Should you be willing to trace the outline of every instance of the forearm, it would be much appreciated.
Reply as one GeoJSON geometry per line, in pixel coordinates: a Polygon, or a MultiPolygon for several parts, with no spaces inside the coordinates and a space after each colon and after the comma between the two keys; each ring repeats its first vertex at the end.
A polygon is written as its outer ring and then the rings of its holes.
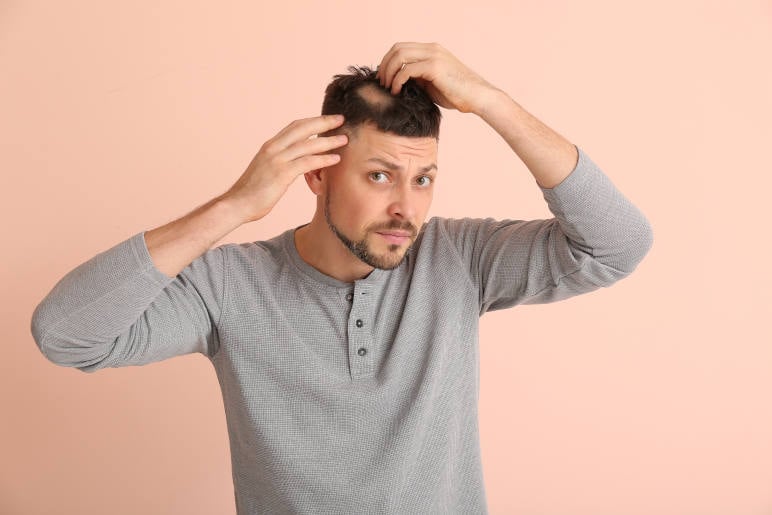
{"type": "Polygon", "coordinates": [[[457,223],[463,227],[462,234],[470,228],[473,234],[462,239],[459,248],[469,256],[463,261],[474,264],[470,272],[474,282],[480,282],[482,289],[482,310],[499,309],[516,305],[553,302],[609,286],[632,273],[653,245],[652,227],[641,211],[624,196],[581,148],[577,146],[579,158],[576,168],[566,179],[554,188],[542,188],[544,198],[554,217],[550,219],[528,220],[488,220],[457,223]]]}
{"type": "Polygon", "coordinates": [[[480,103],[473,111],[502,136],[531,172],[539,186],[546,188],[553,188],[562,182],[576,167],[578,160],[578,154],[575,145],[547,126],[529,113],[503,91],[497,89],[491,90],[480,96],[480,103]]]}
{"type": "Polygon", "coordinates": [[[31,322],[31,332],[41,352],[53,363],[92,372],[101,368],[143,364],[191,352],[213,352],[216,339],[211,327],[219,320],[224,284],[224,252],[221,247],[206,252],[174,277],[169,277],[155,267],[144,240],[145,232],[139,232],[77,266],[61,278],[34,310],[31,322]]]}
{"type": "Polygon", "coordinates": [[[200,256],[219,240],[243,224],[243,219],[240,211],[228,201],[219,196],[178,219],[145,233],[145,241],[153,262],[157,269],[170,277],[174,277],[195,259],[200,256]]]}
{"type": "Polygon", "coordinates": [[[214,243],[240,225],[242,212],[220,196],[195,209],[179,219],[150,231],[141,232],[86,261],[66,274],[40,303],[33,314],[31,326],[32,333],[41,351],[54,363],[90,371],[105,367],[142,364],[189,352],[209,350],[212,320],[218,320],[224,280],[222,252],[206,252],[214,243]]]}
{"type": "Polygon", "coordinates": [[[151,231],[143,231],[96,255],[67,273],[36,307],[31,320],[31,332],[42,353],[52,362],[90,372],[100,368],[143,364],[191,352],[212,352],[212,325],[219,317],[224,281],[224,256],[221,250],[207,251],[214,243],[240,225],[243,211],[217,197],[179,219],[151,231]]]}

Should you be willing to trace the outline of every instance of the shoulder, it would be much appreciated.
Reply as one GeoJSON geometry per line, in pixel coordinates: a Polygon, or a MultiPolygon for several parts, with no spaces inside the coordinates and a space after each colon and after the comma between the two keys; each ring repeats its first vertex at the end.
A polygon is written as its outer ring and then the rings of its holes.
{"type": "Polygon", "coordinates": [[[208,252],[217,251],[223,254],[226,265],[229,269],[267,270],[277,266],[288,260],[285,246],[287,235],[291,230],[267,240],[238,243],[229,243],[221,245],[208,252]]]}
{"type": "Polygon", "coordinates": [[[490,231],[512,222],[508,220],[498,220],[491,218],[455,218],[433,217],[425,223],[422,229],[422,234],[428,241],[445,238],[452,241],[469,236],[490,231]]]}
{"type": "Polygon", "coordinates": [[[493,219],[457,218],[433,217],[424,224],[415,245],[420,248],[423,254],[428,254],[446,256],[450,254],[463,254],[465,249],[482,233],[486,232],[489,227],[496,225],[497,221],[493,219]]]}

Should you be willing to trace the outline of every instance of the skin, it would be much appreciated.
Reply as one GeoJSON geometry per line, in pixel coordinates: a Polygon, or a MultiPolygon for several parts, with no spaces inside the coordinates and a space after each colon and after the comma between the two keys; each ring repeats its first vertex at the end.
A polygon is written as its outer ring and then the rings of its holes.
{"type": "MultiPolygon", "coordinates": [[[[355,256],[334,233],[332,227],[348,239],[360,243],[387,268],[404,256],[407,241],[383,242],[376,230],[386,224],[420,227],[428,210],[432,195],[414,188],[415,170],[436,161],[436,143],[360,131],[360,141],[349,143],[346,135],[328,136],[344,125],[344,117],[325,115],[293,121],[262,145],[242,175],[229,190],[181,218],[146,233],[145,240],[155,266],[169,277],[174,277],[188,264],[237,227],[261,219],[268,214],[297,176],[303,175],[317,198],[317,211],[311,224],[296,232],[296,243],[302,258],[328,275],[347,282],[366,276],[374,267],[355,256]],[[389,157],[402,166],[403,173],[389,174],[387,185],[362,183],[361,156],[356,164],[353,151],[345,166],[338,166],[341,157],[361,144],[384,157],[389,157]]],[[[422,84],[434,102],[442,107],[479,116],[503,138],[531,172],[538,185],[547,188],[557,187],[577,165],[578,153],[573,144],[530,114],[504,92],[490,84],[438,44],[403,42],[394,44],[378,65],[378,77],[382,86],[397,94],[408,79],[412,78],[422,84]]]]}
{"type": "Polygon", "coordinates": [[[338,164],[304,174],[308,185],[317,198],[317,209],[312,221],[295,232],[296,248],[304,260],[325,274],[346,282],[350,282],[365,277],[375,268],[391,269],[399,265],[416,238],[430,208],[437,171],[437,141],[434,137],[418,138],[399,136],[381,131],[371,125],[364,125],[351,132],[349,143],[338,152],[342,158],[338,164]]]}

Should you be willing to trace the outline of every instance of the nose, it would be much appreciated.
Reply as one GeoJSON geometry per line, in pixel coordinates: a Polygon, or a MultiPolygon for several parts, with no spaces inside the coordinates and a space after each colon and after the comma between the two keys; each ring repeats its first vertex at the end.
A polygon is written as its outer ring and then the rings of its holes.
{"type": "Polygon", "coordinates": [[[411,190],[410,185],[401,185],[398,187],[394,188],[388,209],[388,213],[391,217],[412,222],[415,218],[416,214],[416,205],[415,192],[411,190]]]}

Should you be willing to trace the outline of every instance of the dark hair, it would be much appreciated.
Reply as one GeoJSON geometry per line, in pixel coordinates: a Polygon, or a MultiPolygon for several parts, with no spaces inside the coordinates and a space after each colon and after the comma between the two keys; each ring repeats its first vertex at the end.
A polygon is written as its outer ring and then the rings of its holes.
{"type": "Polygon", "coordinates": [[[365,67],[349,66],[348,70],[352,73],[335,75],[332,82],[326,88],[321,114],[343,114],[345,118],[344,125],[328,133],[333,134],[346,129],[353,130],[365,123],[373,123],[379,130],[409,137],[433,137],[438,139],[441,114],[439,109],[425,90],[412,78],[407,80],[397,95],[391,94],[390,90],[381,86],[375,70],[365,67]]]}

